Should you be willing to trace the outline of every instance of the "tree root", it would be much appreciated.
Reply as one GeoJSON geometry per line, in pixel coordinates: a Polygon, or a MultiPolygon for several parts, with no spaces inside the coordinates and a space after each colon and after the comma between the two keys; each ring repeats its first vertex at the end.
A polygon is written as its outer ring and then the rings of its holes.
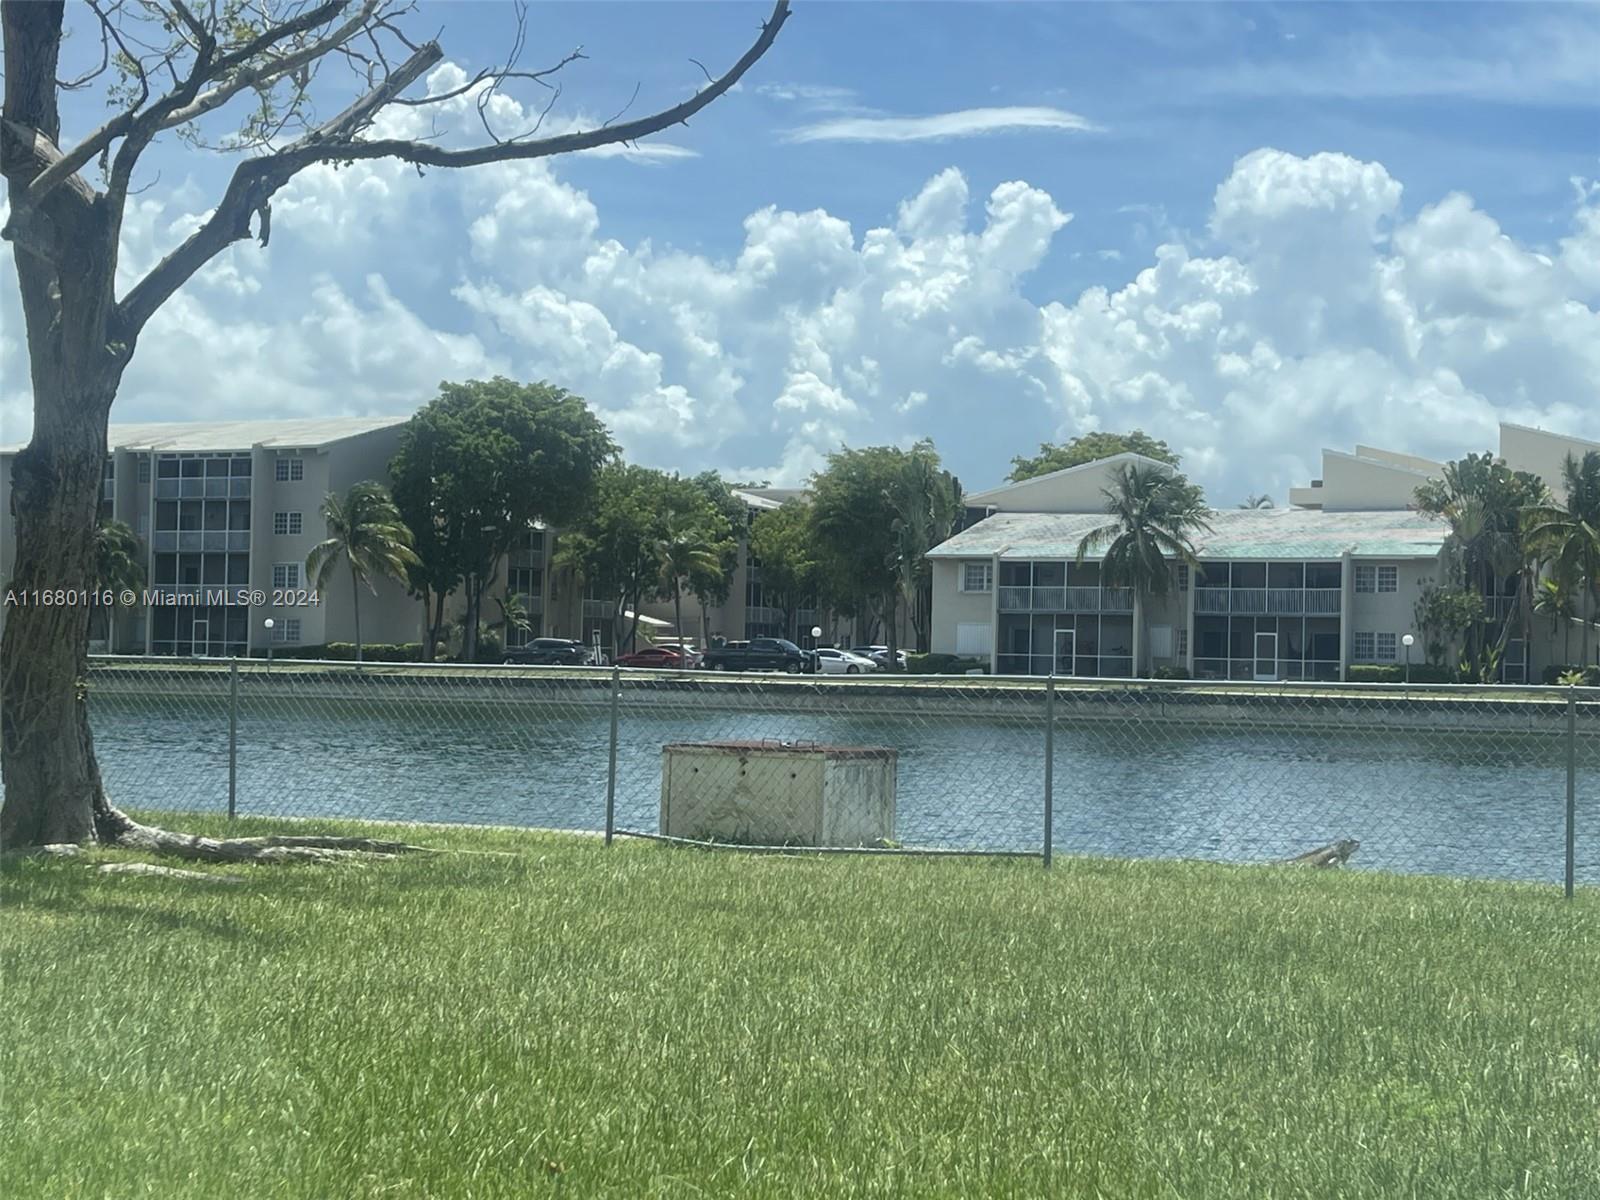
{"type": "Polygon", "coordinates": [[[405,853],[438,853],[429,848],[363,837],[273,835],[225,839],[178,833],[139,823],[102,798],[96,812],[96,835],[102,845],[195,861],[225,863],[277,863],[300,862],[328,863],[363,858],[392,858],[405,853]]]}
{"type": "Polygon", "coordinates": [[[98,868],[99,873],[110,874],[153,876],[189,880],[211,884],[231,885],[245,883],[244,877],[235,875],[213,874],[139,862],[102,864],[98,868]]]}

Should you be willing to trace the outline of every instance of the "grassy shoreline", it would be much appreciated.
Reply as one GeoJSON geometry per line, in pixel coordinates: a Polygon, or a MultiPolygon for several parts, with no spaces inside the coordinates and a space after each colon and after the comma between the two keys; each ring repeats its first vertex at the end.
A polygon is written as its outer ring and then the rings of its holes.
{"type": "MultiPolygon", "coordinates": [[[[866,860],[712,854],[571,835],[428,826],[406,836],[422,845],[509,853],[417,857],[353,868],[250,868],[237,889],[99,876],[72,861],[11,864],[0,877],[0,1177],[15,1196],[889,1196],[1583,1196],[1600,1180],[1600,895],[1585,890],[1569,905],[1548,887],[1296,869],[1062,859],[1051,873],[1027,862],[866,860]]],[[[185,815],[180,827],[221,833],[224,821],[185,815]]],[[[241,832],[283,826],[241,820],[241,832]]]]}

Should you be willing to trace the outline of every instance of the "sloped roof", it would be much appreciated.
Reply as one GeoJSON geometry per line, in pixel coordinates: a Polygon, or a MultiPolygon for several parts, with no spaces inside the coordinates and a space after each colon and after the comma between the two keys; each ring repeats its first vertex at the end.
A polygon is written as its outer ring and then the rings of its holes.
{"type": "MultiPolygon", "coordinates": [[[[108,446],[112,449],[204,452],[209,451],[247,450],[254,447],[313,448],[405,423],[409,416],[385,416],[256,420],[207,421],[113,424],[109,427],[108,446]]],[[[0,453],[14,453],[23,447],[19,444],[0,447],[0,453]]]]}
{"type": "Polygon", "coordinates": [[[1175,470],[1170,464],[1130,451],[1092,460],[1026,479],[999,485],[981,492],[967,494],[964,499],[967,505],[980,507],[1023,489],[1034,490],[1037,485],[1075,475],[1104,472],[1108,466],[1126,464],[1158,468],[1164,471],[1175,470]]]}
{"type": "MultiPolygon", "coordinates": [[[[1213,532],[1198,535],[1193,541],[1201,559],[1335,559],[1347,553],[1357,557],[1388,558],[1433,558],[1438,554],[1448,530],[1443,521],[1412,511],[1368,511],[1334,512],[1288,508],[1215,510],[1211,515],[1213,532]]],[[[953,536],[930,552],[930,558],[1074,559],[1081,538],[1110,519],[1103,513],[998,513],[953,536]]]]}

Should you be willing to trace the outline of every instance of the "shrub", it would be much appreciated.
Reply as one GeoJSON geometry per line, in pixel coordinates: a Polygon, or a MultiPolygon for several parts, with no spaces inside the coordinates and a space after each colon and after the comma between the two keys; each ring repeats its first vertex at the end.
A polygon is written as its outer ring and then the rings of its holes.
{"type": "Polygon", "coordinates": [[[1568,682],[1567,677],[1576,676],[1582,681],[1578,686],[1593,687],[1600,686],[1600,667],[1575,665],[1565,666],[1552,664],[1544,669],[1542,680],[1545,684],[1559,684],[1568,682]]]}
{"type": "MultiPolygon", "coordinates": [[[[1403,683],[1407,681],[1407,668],[1401,664],[1354,664],[1347,669],[1346,679],[1351,682],[1384,683],[1403,683]]],[[[1439,664],[1413,663],[1409,669],[1409,683],[1447,683],[1455,681],[1449,668],[1439,664]]]]}
{"type": "Polygon", "coordinates": [[[1186,667],[1162,665],[1155,668],[1152,673],[1153,678],[1159,680],[1184,680],[1192,678],[1186,667]]]}
{"type": "Polygon", "coordinates": [[[986,668],[987,664],[977,658],[963,657],[945,653],[930,653],[926,654],[908,654],[907,659],[907,673],[924,674],[964,674],[973,669],[986,668]]]}
{"type": "MultiPolygon", "coordinates": [[[[293,660],[355,661],[355,644],[350,642],[334,642],[325,644],[284,646],[273,646],[273,659],[293,660]]],[[[420,662],[422,658],[422,643],[387,644],[383,643],[363,644],[363,662],[420,662]]],[[[265,657],[265,649],[252,651],[252,657],[265,657]]]]}

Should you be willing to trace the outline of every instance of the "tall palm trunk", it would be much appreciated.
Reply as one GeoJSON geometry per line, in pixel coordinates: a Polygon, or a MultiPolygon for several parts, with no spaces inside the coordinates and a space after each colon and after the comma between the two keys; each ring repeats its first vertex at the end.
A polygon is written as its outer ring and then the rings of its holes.
{"type": "Polygon", "coordinates": [[[1135,677],[1143,677],[1148,673],[1145,668],[1145,659],[1148,652],[1148,632],[1145,621],[1146,606],[1142,588],[1135,587],[1133,591],[1133,621],[1135,642],[1132,672],[1135,677]]]}
{"type": "Polygon", "coordinates": [[[352,583],[353,619],[355,642],[355,659],[358,664],[363,661],[363,647],[360,623],[360,580],[354,559],[350,559],[350,571],[352,583]]]}
{"type": "Polygon", "coordinates": [[[699,601],[700,605],[702,654],[710,645],[708,632],[709,622],[709,607],[703,596],[699,601]]]}
{"type": "Polygon", "coordinates": [[[674,579],[673,596],[675,619],[674,630],[678,639],[679,663],[679,668],[683,669],[686,664],[686,655],[684,651],[684,637],[681,613],[681,589],[678,582],[674,579]]]}

